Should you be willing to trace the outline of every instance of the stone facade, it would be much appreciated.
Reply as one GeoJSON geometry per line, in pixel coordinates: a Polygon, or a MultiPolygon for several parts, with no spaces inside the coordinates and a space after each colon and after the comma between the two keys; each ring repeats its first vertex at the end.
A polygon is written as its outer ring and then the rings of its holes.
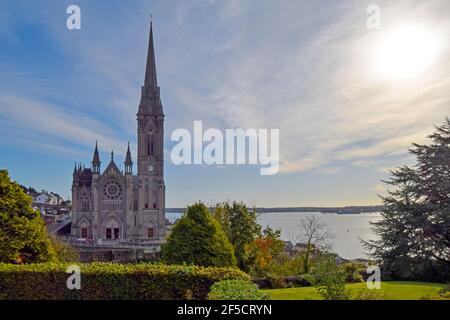
{"type": "Polygon", "coordinates": [[[129,145],[127,149],[124,165],[125,170],[121,171],[116,164],[112,152],[110,162],[102,173],[98,147],[96,142],[91,168],[84,168],[76,164],[73,174],[72,193],[72,221],[71,236],[86,239],[98,245],[114,243],[152,244],[164,242],[166,234],[165,201],[164,166],[163,159],[164,116],[160,96],[160,89],[157,83],[153,34],[151,25],[144,84],[141,89],[141,97],[137,114],[137,174],[133,175],[133,163],[129,145]]]}

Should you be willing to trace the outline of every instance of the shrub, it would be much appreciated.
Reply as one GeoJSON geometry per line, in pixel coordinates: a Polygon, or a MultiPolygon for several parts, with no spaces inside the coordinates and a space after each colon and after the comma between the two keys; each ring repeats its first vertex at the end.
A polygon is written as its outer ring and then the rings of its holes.
{"type": "Polygon", "coordinates": [[[244,280],[249,281],[249,276],[237,269],[231,268],[224,268],[155,264],[127,264],[101,263],[79,264],[81,271],[81,290],[68,290],[66,283],[69,276],[65,271],[70,264],[58,263],[41,263],[25,265],[0,264],[0,299],[111,299],[115,300],[126,299],[140,300],[159,299],[206,299],[211,285],[221,280],[244,280]]]}
{"type": "Polygon", "coordinates": [[[315,279],[313,275],[307,274],[303,274],[298,277],[298,286],[303,287],[308,287],[313,285],[315,281],[315,279]]]}
{"type": "Polygon", "coordinates": [[[439,291],[437,295],[430,295],[422,297],[421,300],[450,300],[450,284],[448,284],[439,290],[439,291]]]}
{"type": "Polygon", "coordinates": [[[188,207],[186,214],[175,224],[166,244],[162,246],[161,255],[164,262],[171,264],[179,264],[184,263],[205,266],[214,266],[218,267],[235,266],[236,262],[233,248],[217,220],[210,214],[207,207],[203,203],[198,203],[188,207]]]}
{"type": "Polygon", "coordinates": [[[244,280],[226,280],[215,283],[211,287],[211,289],[208,295],[208,300],[270,300],[269,295],[258,290],[258,286],[257,285],[244,280]]]}
{"type": "Polygon", "coordinates": [[[361,274],[364,270],[364,266],[360,263],[351,262],[347,262],[342,265],[342,267],[346,275],[346,282],[353,283],[362,282],[363,278],[361,274]]]}
{"type": "Polygon", "coordinates": [[[80,255],[78,251],[73,247],[67,244],[60,240],[55,236],[49,236],[50,239],[58,261],[61,262],[75,262],[80,261],[80,255]]]}
{"type": "Polygon", "coordinates": [[[286,278],[285,276],[268,276],[267,278],[270,284],[270,287],[274,289],[281,288],[287,288],[289,283],[286,278]]]}
{"type": "Polygon", "coordinates": [[[450,293],[450,283],[448,284],[447,284],[442,288],[440,289],[439,294],[445,294],[450,293]]]}
{"type": "Polygon", "coordinates": [[[348,300],[350,297],[350,292],[345,288],[346,281],[346,277],[345,270],[341,267],[337,265],[332,257],[330,257],[325,259],[318,265],[315,271],[315,278],[314,285],[319,294],[323,296],[325,300],[348,300]]]}

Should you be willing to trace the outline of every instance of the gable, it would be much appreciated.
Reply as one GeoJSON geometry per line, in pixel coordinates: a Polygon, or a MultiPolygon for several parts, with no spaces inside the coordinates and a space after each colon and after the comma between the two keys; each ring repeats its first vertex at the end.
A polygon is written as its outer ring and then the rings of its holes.
{"type": "Polygon", "coordinates": [[[110,163],[104,171],[102,175],[103,176],[122,176],[122,173],[115,163],[116,162],[112,161],[110,163]]]}
{"type": "Polygon", "coordinates": [[[82,217],[77,221],[77,225],[80,227],[87,227],[91,226],[91,221],[89,219],[84,216],[82,217]]]}

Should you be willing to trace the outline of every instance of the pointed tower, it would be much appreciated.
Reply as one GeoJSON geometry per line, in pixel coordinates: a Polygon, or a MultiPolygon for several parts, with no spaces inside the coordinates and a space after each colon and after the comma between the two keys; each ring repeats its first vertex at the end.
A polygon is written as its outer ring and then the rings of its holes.
{"type": "Polygon", "coordinates": [[[145,86],[150,87],[157,88],[157,81],[155,55],[154,45],[153,40],[153,36],[152,23],[150,23],[150,29],[149,40],[147,56],[146,69],[144,84],[145,86]]]}
{"type": "Polygon", "coordinates": [[[129,143],[128,141],[128,145],[126,153],[125,162],[124,161],[125,169],[125,174],[132,174],[132,166],[133,164],[131,156],[130,147],[129,143]]]}
{"type": "Polygon", "coordinates": [[[164,149],[164,116],[163,109],[160,97],[160,89],[157,82],[155,49],[152,24],[150,24],[149,40],[146,65],[144,84],[141,89],[141,97],[137,115],[137,130],[138,142],[137,165],[137,172],[139,184],[139,195],[136,206],[140,216],[138,218],[139,221],[148,221],[146,225],[140,226],[137,230],[141,237],[149,239],[165,239],[166,228],[165,225],[165,188],[163,171],[164,149]]]}
{"type": "Polygon", "coordinates": [[[101,173],[100,172],[100,166],[101,162],[99,156],[97,141],[96,141],[94,153],[92,163],[92,173],[97,174],[101,173]]]}
{"type": "Polygon", "coordinates": [[[156,71],[156,62],[153,38],[153,31],[152,24],[150,24],[149,42],[146,65],[144,84],[141,89],[141,97],[137,115],[138,129],[138,175],[161,175],[162,179],[163,167],[163,146],[164,118],[163,109],[160,97],[160,88],[158,87],[156,71]]]}

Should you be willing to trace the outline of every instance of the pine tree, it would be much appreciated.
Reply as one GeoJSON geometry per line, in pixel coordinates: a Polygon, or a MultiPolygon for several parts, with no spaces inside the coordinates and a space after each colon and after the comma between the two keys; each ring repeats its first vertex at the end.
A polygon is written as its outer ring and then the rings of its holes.
{"type": "Polygon", "coordinates": [[[162,260],[171,264],[181,264],[183,263],[204,266],[214,266],[219,267],[232,266],[236,266],[236,261],[233,248],[217,220],[209,213],[208,209],[203,203],[197,203],[187,208],[187,211],[182,218],[178,220],[168,238],[167,242],[161,249],[162,260]]]}
{"type": "Polygon", "coordinates": [[[52,246],[47,234],[43,220],[40,218],[39,213],[31,208],[31,199],[16,182],[11,182],[7,170],[0,170],[0,262],[24,263],[49,261],[55,259],[55,254],[52,246]]]}
{"type": "Polygon", "coordinates": [[[382,197],[385,207],[381,214],[383,219],[373,223],[373,230],[380,239],[363,243],[382,264],[383,270],[389,272],[393,278],[450,281],[450,121],[448,117],[443,125],[436,127],[436,131],[430,136],[431,143],[427,145],[414,144],[409,151],[417,160],[414,166],[404,166],[391,171],[392,176],[386,183],[393,187],[386,197],[382,197]]]}

